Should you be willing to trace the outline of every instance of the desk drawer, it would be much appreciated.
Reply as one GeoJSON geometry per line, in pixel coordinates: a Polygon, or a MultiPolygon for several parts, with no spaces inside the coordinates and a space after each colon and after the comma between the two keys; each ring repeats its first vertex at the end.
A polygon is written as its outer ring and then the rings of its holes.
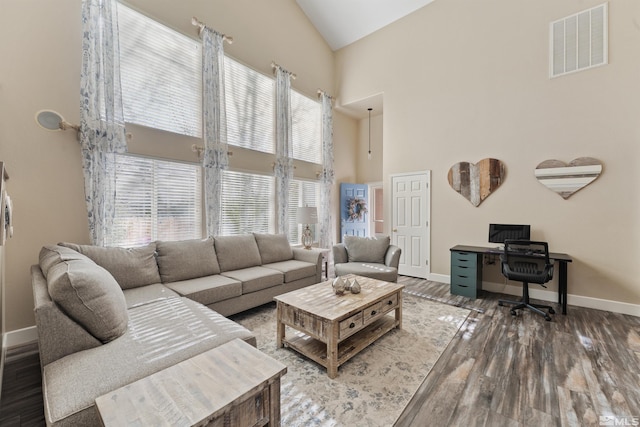
{"type": "Polygon", "coordinates": [[[471,285],[458,283],[453,283],[452,281],[450,292],[454,295],[459,295],[475,299],[477,296],[477,290],[475,284],[471,285]]]}
{"type": "Polygon", "coordinates": [[[467,266],[472,268],[476,268],[477,266],[478,255],[474,253],[460,252],[455,251],[451,253],[451,263],[453,267],[453,265],[460,266],[467,266]]]}
{"type": "Polygon", "coordinates": [[[475,290],[477,287],[478,281],[475,275],[475,269],[473,272],[474,275],[468,274],[470,275],[451,275],[451,284],[462,285],[473,287],[475,290]]]}

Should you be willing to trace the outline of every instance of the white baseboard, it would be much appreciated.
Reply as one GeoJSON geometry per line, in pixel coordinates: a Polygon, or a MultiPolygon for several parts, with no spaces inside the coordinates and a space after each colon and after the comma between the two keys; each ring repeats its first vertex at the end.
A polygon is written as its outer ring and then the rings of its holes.
{"type": "MultiPolygon", "coordinates": [[[[640,305],[610,300],[589,297],[577,295],[567,294],[567,304],[582,307],[596,309],[640,317],[640,305]]],[[[522,286],[483,281],[482,286],[483,290],[511,295],[522,296],[522,286]]],[[[536,289],[530,288],[530,296],[535,299],[552,302],[558,302],[558,293],[555,291],[550,291],[542,289],[536,289]]],[[[431,274],[429,280],[450,284],[450,276],[438,274],[431,274]]]]}
{"type": "Polygon", "coordinates": [[[32,343],[37,341],[38,338],[36,325],[35,326],[25,328],[13,331],[6,332],[4,339],[3,348],[9,348],[13,347],[32,343]]]}

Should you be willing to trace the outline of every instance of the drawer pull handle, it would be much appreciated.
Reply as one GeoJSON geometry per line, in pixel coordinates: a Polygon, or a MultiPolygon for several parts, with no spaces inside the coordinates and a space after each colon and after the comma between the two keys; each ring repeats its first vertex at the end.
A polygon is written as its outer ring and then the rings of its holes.
{"type": "Polygon", "coordinates": [[[464,278],[468,278],[468,276],[460,275],[459,276],[459,277],[464,278]]]}
{"type": "Polygon", "coordinates": [[[371,312],[371,316],[374,316],[378,313],[376,312],[378,311],[374,310],[371,312]]]}
{"type": "Polygon", "coordinates": [[[353,322],[351,322],[349,326],[349,328],[354,328],[355,327],[355,323],[353,322]]]}
{"type": "Polygon", "coordinates": [[[470,287],[467,285],[458,285],[460,287],[464,287],[462,288],[470,287]]]}
{"type": "Polygon", "coordinates": [[[392,305],[393,303],[392,299],[391,301],[390,299],[387,303],[388,305],[392,305]]]}

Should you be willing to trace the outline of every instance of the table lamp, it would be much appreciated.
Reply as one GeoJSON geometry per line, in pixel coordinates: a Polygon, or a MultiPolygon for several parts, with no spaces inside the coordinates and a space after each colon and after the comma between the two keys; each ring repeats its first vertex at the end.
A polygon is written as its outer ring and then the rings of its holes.
{"type": "Polygon", "coordinates": [[[313,224],[317,223],[317,207],[297,207],[297,223],[302,224],[306,226],[303,230],[301,241],[305,249],[310,249],[313,242],[313,236],[308,224],[313,224]]]}

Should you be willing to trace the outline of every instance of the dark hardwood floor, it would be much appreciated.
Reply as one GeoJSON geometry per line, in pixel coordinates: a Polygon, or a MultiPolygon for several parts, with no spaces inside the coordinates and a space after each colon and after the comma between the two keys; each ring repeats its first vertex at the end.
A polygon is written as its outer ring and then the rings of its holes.
{"type": "MultiPolygon", "coordinates": [[[[640,318],[608,312],[570,306],[567,317],[557,313],[549,323],[536,314],[525,312],[511,317],[508,307],[498,307],[497,300],[505,295],[486,293],[476,300],[449,294],[449,285],[401,276],[399,281],[406,286],[406,292],[429,299],[470,309],[471,313],[398,420],[396,426],[598,426],[602,415],[618,417],[610,425],[631,425],[640,420],[640,318]]],[[[4,372],[0,405],[0,426],[44,426],[39,361],[35,345],[9,349],[4,372]]]]}

